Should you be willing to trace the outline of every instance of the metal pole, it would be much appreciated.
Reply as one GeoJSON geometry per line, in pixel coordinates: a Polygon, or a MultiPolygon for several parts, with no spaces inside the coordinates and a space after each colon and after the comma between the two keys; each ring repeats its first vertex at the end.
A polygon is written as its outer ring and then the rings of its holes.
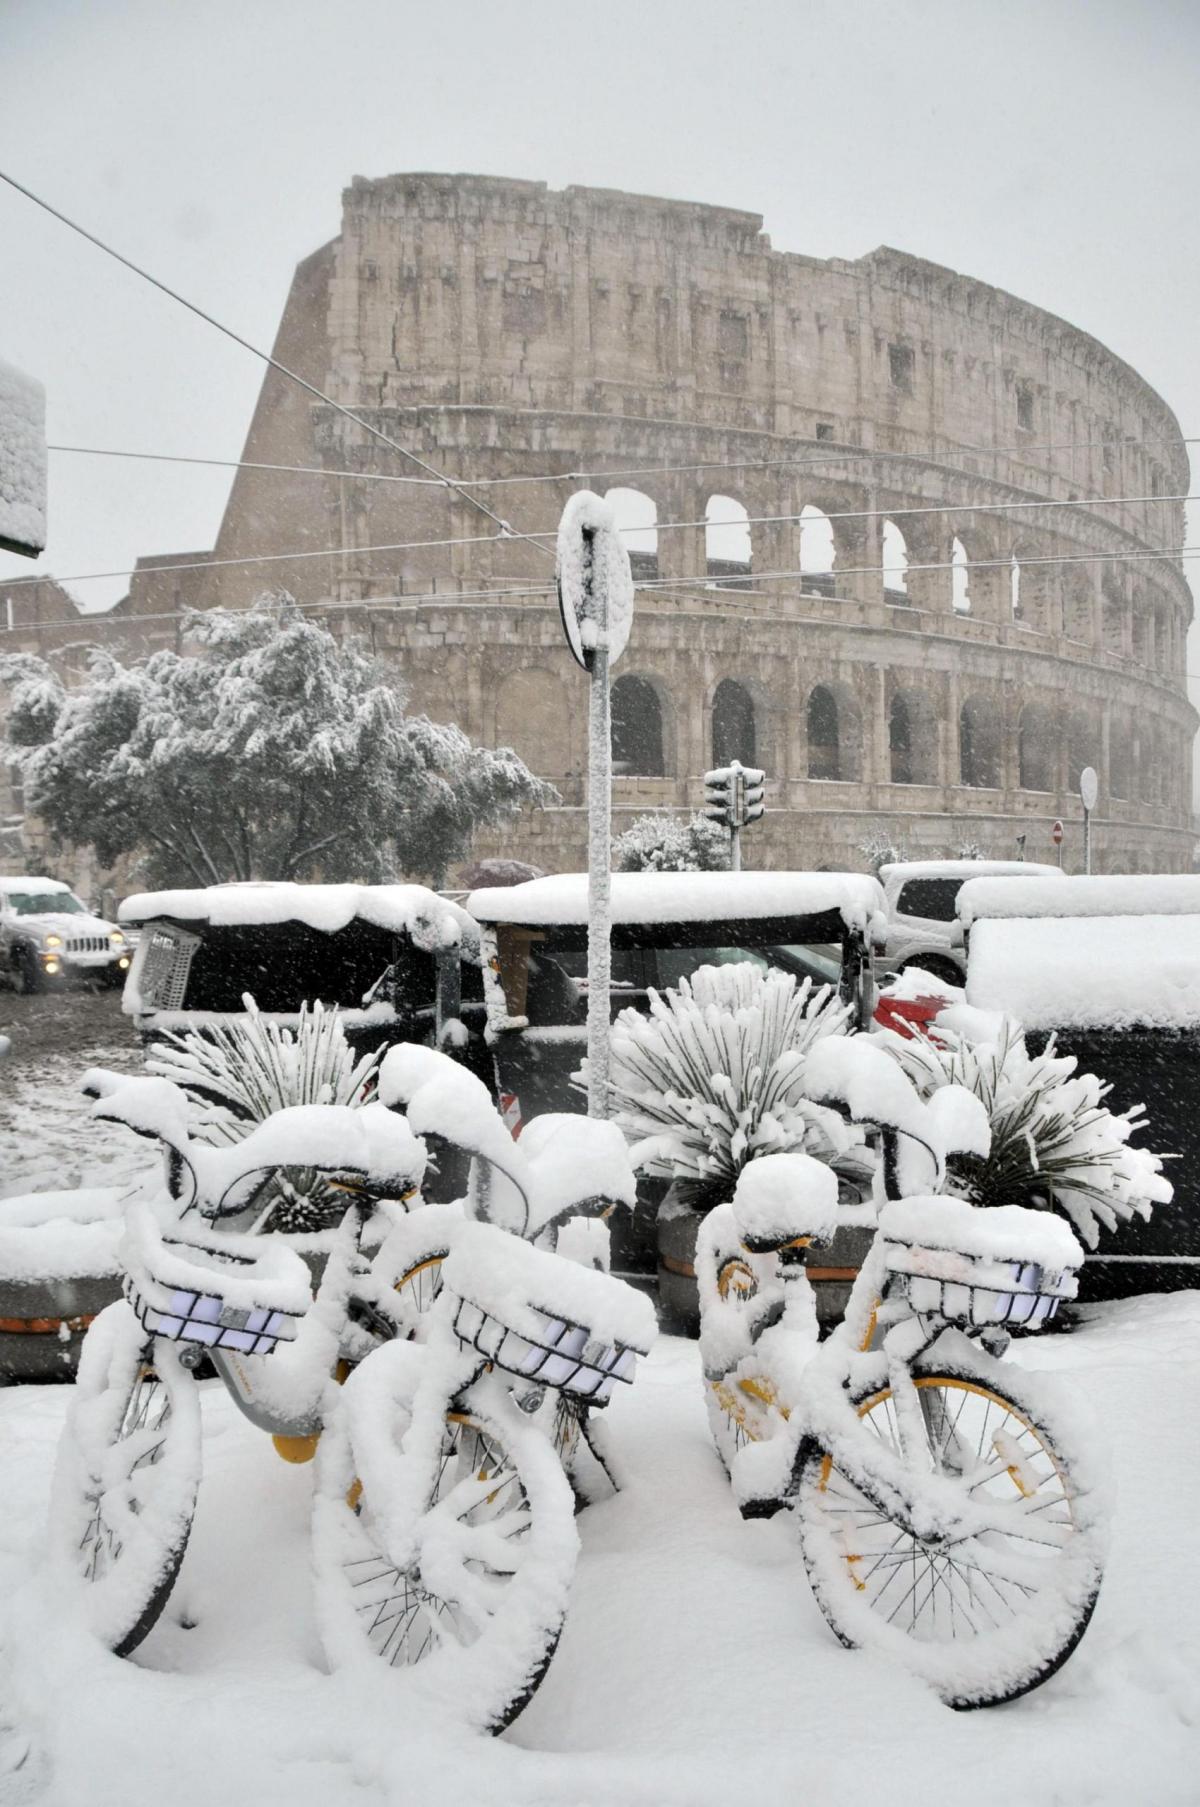
{"type": "MultiPolygon", "coordinates": [[[[588,1059],[588,1116],[603,1119],[608,1117],[611,965],[611,730],[608,647],[597,648],[590,667],[589,710],[589,884],[587,1055],[588,1059]]],[[[603,639],[607,630],[606,610],[598,624],[603,639]]]]}
{"type": "Polygon", "coordinates": [[[736,872],[741,870],[740,832],[737,826],[731,826],[731,837],[730,870],[736,872]]]}
{"type": "Polygon", "coordinates": [[[1084,805],[1083,813],[1084,831],[1083,840],[1084,862],[1084,873],[1090,875],[1091,871],[1091,811],[1084,805]]]}

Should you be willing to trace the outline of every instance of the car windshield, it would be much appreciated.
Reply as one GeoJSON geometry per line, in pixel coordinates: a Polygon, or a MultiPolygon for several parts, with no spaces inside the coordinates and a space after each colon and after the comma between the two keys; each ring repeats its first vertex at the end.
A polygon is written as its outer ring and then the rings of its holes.
{"type": "Polygon", "coordinates": [[[14,892],[4,893],[5,900],[17,915],[33,915],[59,913],[87,913],[86,906],[76,897],[67,891],[41,892],[14,892]]]}

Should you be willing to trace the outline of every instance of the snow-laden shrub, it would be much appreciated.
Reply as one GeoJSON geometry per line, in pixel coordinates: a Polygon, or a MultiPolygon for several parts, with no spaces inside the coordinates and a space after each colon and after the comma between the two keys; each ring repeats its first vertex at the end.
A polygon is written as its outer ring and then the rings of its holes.
{"type": "Polygon", "coordinates": [[[1057,1209],[1066,1215],[1089,1248],[1096,1248],[1102,1228],[1109,1231],[1137,1216],[1149,1218],[1153,1204],[1169,1202],[1173,1189],[1162,1173],[1162,1160],[1148,1149],[1131,1146],[1131,1137],[1144,1121],[1142,1106],[1120,1115],[1103,1103],[1111,1088],[1095,1074],[1078,1072],[1076,1058],[1056,1055],[1053,1038],[1041,1054],[1030,1055],[1018,1024],[1001,1017],[994,1038],[978,1040],[937,1021],[935,1040],[924,1034],[907,1039],[889,1032],[879,1036],[925,1098],[948,1083],[964,1086],[983,1101],[991,1125],[991,1149],[986,1159],[956,1161],[949,1187],[981,1206],[1017,1205],[1057,1209]]]}
{"type": "Polygon", "coordinates": [[[884,824],[875,824],[867,829],[857,844],[857,849],[867,863],[873,873],[878,874],[882,866],[905,861],[909,856],[902,842],[884,824]]]}
{"type": "Polygon", "coordinates": [[[831,988],[744,961],[718,967],[706,966],[665,994],[652,991],[649,1017],[628,1008],[617,1017],[612,1032],[610,1079],[611,1112],[630,1142],[633,1162],[644,1173],[682,1181],[696,1201],[729,1197],[737,1174],[747,1162],[761,1155],[800,1149],[832,1165],[857,1145],[858,1137],[835,1112],[815,1104],[805,1096],[804,1076],[807,1053],[823,1037],[848,1033],[849,1012],[831,988]]]}
{"type": "Polygon", "coordinates": [[[695,811],[687,821],[666,812],[651,812],[638,818],[612,841],[613,869],[620,872],[658,871],[670,872],[724,870],[729,865],[729,836],[727,830],[695,811]]]}
{"type": "MultiPolygon", "coordinates": [[[[168,1033],[148,1050],[147,1069],[180,1085],[191,1101],[193,1134],[218,1145],[234,1144],[276,1111],[299,1104],[363,1105],[373,1093],[382,1050],[357,1057],[347,1043],[338,1010],[316,1001],[302,1005],[295,1028],[265,1020],[252,997],[245,994],[245,1017],[211,1025],[204,1032],[168,1033]]],[[[309,1168],[281,1168],[260,1200],[262,1227],[293,1232],[317,1230],[339,1220],[346,1207],[345,1195],[330,1188],[320,1174],[309,1168]]]]}

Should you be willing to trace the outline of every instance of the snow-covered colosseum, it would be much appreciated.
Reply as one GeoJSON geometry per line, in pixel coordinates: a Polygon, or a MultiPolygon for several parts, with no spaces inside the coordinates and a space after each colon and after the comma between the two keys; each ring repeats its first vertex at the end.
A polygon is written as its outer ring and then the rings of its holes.
{"type": "Polygon", "coordinates": [[[878,827],[916,854],[974,847],[1049,859],[1054,818],[1066,820],[1068,865],[1079,864],[1078,772],[1091,763],[1101,778],[1093,846],[1101,871],[1189,869],[1192,854],[1190,750],[1197,719],[1185,693],[1185,644],[1192,604],[1179,559],[1189,464],[1174,414],[1133,370],[1087,334],[1003,291],[891,249],[830,261],[773,249],[757,214],[591,189],[471,176],[417,174],[355,180],[344,193],[341,234],[297,267],[274,355],[440,470],[480,485],[473,493],[524,538],[499,536],[492,521],[277,372],[267,372],[243,456],[258,465],[322,467],[336,476],[239,469],[214,553],[216,560],[341,547],[336,556],[135,579],[126,614],[155,613],[166,599],[242,605],[270,582],[364,630],[407,677],[414,705],[492,744],[509,743],[558,787],[562,806],[530,819],[509,849],[556,870],[584,859],[585,682],[562,644],[547,552],[565,497],[583,484],[612,495],[643,587],[613,699],[617,824],[648,807],[701,804],[703,770],[734,755],[768,771],[768,815],[745,848],[748,865],[861,865],[860,847],[878,827]]]}

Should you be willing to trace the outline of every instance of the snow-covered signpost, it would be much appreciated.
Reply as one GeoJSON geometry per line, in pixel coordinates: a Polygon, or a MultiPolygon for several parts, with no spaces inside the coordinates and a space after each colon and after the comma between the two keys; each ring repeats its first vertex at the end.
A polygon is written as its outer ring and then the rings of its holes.
{"type": "Polygon", "coordinates": [[[1098,794],[1098,775],[1094,768],[1087,766],[1081,772],[1079,782],[1080,795],[1083,807],[1084,827],[1084,873],[1091,874],[1091,815],[1096,805],[1098,794]]]}
{"type": "Polygon", "coordinates": [[[590,677],[588,792],[589,843],[588,1011],[587,1032],[589,1116],[604,1118],[608,1113],[611,968],[611,744],[610,671],[626,646],[632,622],[634,590],[628,554],[620,540],[612,507],[588,490],[573,495],[563,511],[557,538],[556,576],[563,627],[572,655],[590,677]]]}
{"type": "Polygon", "coordinates": [[[44,550],[46,542],[46,473],[45,398],[41,384],[10,365],[0,362],[0,549],[34,559],[44,550]]]}

